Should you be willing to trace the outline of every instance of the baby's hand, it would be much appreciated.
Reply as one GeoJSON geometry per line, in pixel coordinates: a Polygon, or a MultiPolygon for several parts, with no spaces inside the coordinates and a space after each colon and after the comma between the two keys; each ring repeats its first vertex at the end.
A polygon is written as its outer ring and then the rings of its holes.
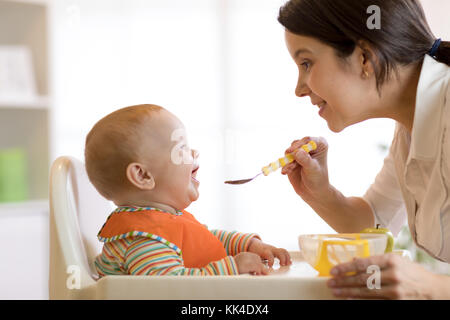
{"type": "Polygon", "coordinates": [[[258,255],[263,259],[268,259],[268,267],[272,267],[274,263],[274,257],[278,258],[280,262],[280,266],[286,266],[292,264],[291,259],[289,254],[287,250],[281,248],[277,248],[273,246],[264,243],[257,238],[253,238],[250,243],[248,247],[247,251],[254,253],[258,255]]]}
{"type": "Polygon", "coordinates": [[[261,258],[257,255],[253,253],[245,252],[237,254],[234,258],[236,263],[240,274],[248,273],[256,275],[265,275],[269,274],[269,269],[262,263],[261,258]]]}

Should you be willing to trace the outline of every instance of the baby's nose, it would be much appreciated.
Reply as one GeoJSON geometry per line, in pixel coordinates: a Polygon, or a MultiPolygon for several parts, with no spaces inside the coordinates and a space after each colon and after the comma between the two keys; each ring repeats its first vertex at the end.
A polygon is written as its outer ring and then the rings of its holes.
{"type": "Polygon", "coordinates": [[[199,157],[199,152],[197,150],[193,149],[191,150],[192,154],[192,156],[195,160],[196,159],[199,157]]]}

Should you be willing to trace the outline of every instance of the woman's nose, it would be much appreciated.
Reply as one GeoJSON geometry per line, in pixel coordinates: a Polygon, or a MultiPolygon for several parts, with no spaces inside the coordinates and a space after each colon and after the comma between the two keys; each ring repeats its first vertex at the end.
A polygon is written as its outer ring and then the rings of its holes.
{"type": "Polygon", "coordinates": [[[307,85],[302,81],[301,81],[299,77],[295,91],[295,95],[299,97],[301,97],[308,96],[311,92],[311,91],[307,85]]]}
{"type": "Polygon", "coordinates": [[[196,159],[199,157],[199,152],[197,150],[193,149],[191,150],[192,156],[195,160],[196,159]]]}

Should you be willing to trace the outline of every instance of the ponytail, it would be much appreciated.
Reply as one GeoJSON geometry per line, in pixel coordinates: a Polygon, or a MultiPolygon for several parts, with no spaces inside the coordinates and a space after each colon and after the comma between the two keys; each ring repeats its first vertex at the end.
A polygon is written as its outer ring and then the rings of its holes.
{"type": "Polygon", "coordinates": [[[444,63],[450,66],[450,42],[448,41],[442,41],[436,52],[435,57],[436,60],[442,63],[444,63]]]}

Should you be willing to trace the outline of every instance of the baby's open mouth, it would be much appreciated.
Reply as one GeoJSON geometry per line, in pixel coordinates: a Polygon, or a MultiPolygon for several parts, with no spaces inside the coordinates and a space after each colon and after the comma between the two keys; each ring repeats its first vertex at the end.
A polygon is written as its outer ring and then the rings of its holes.
{"type": "Polygon", "coordinates": [[[199,166],[198,166],[192,171],[191,176],[191,178],[198,183],[200,182],[196,179],[196,175],[199,168],[199,166]]]}

